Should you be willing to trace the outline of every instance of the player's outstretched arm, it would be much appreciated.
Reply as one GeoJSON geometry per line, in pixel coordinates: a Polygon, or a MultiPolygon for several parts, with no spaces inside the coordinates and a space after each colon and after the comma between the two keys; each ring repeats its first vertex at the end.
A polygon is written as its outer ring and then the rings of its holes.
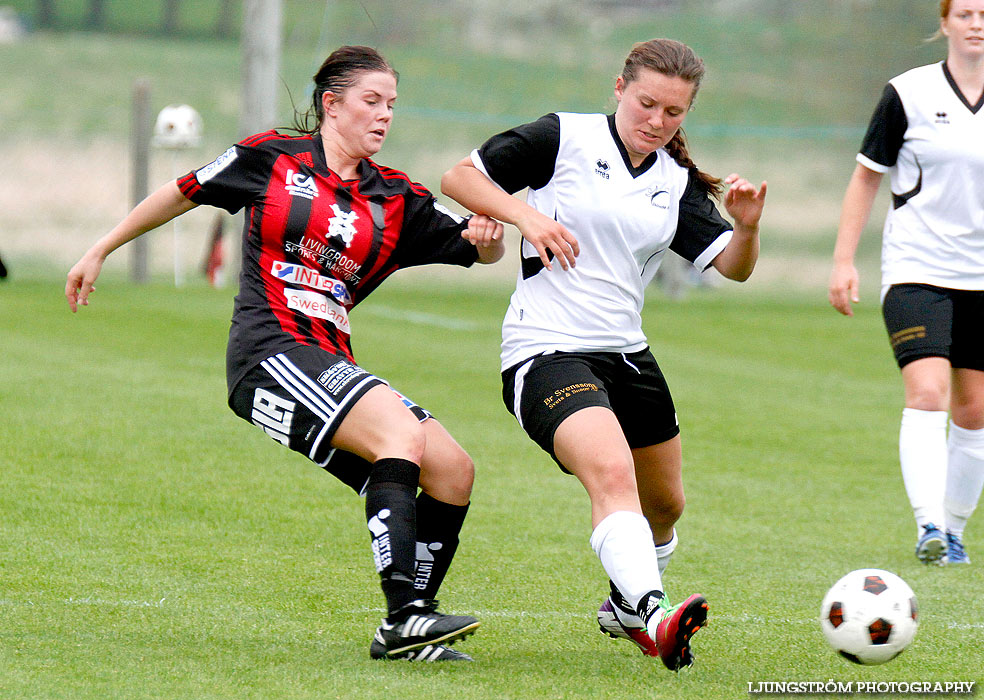
{"type": "Polygon", "coordinates": [[[834,253],[834,260],[828,290],[828,300],[835,309],[844,315],[853,316],[852,303],[859,303],[859,277],[854,261],[856,252],[863,230],[866,225],[883,175],[858,163],[845,193],[834,253]]]}
{"type": "Polygon", "coordinates": [[[186,198],[177,187],[176,181],[171,181],[161,187],[141,202],[114,228],[95,243],[69,271],[66,284],[65,293],[71,312],[76,312],[79,305],[88,305],[88,297],[95,289],[94,284],[108,255],[122,245],[188,211],[197,205],[186,198]]]}
{"type": "Polygon", "coordinates": [[[500,221],[515,225],[523,236],[537,251],[546,269],[552,269],[551,256],[556,256],[564,270],[575,265],[575,259],[579,252],[577,240],[565,227],[500,188],[472,163],[470,158],[466,157],[443,175],[441,182],[441,191],[469,210],[492,217],[500,221]]]}
{"type": "Polygon", "coordinates": [[[734,232],[731,240],[724,250],[711,263],[723,276],[736,281],[745,281],[751,274],[759,257],[759,222],[763,211],[767,189],[767,184],[764,180],[758,188],[737,174],[731,173],[723,182],[729,186],[724,198],[725,208],[734,221],[734,232]]]}

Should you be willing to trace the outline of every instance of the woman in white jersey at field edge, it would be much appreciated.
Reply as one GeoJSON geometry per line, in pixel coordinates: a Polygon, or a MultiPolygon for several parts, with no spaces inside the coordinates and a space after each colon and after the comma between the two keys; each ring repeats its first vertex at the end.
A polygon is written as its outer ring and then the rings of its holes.
{"type": "Polygon", "coordinates": [[[589,540],[611,580],[611,593],[597,614],[603,632],[632,641],[674,671],[693,662],[689,639],[706,622],[707,602],[697,594],[672,607],[663,592],[662,571],[678,541],[673,527],[684,507],[679,429],[670,393],[643,334],[640,317],[645,291],[668,248],[690,260],[701,271],[712,265],[728,278],[743,281],[750,275],[758,257],[758,225],[765,198],[765,183],[758,189],[735,174],[726,178],[725,206],[735,221],[734,227],[721,217],[710,198],[725,189],[721,181],[697,170],[688,154],[680,125],[690,108],[704,72],[703,63],[686,44],[659,39],[634,45],[615,84],[616,110],[613,115],[555,113],[494,136],[443,176],[442,191],[470,209],[516,225],[523,236],[521,272],[502,327],[503,400],[533,440],[584,485],[590,499],[593,531],[589,540]],[[529,187],[526,203],[509,195],[529,187]]]}
{"type": "Polygon", "coordinates": [[[907,71],[889,82],[874,113],[844,199],[829,290],[830,303],[844,315],[852,315],[852,302],[858,302],[858,276],[853,257],[884,173],[890,173],[893,203],[884,226],[882,253],[882,307],[887,330],[904,383],[905,401],[898,440],[903,481],[918,525],[916,556],[926,564],[970,563],[962,542],[963,529],[978,502],[984,481],[984,177],[984,0],[941,0],[940,32],[948,40],[947,60],[907,71]]]}

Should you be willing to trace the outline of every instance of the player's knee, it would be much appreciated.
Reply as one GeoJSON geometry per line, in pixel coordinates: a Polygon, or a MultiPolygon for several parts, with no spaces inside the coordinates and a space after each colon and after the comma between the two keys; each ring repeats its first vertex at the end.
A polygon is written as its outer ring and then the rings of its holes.
{"type": "Polygon", "coordinates": [[[634,471],[631,464],[617,458],[613,458],[596,463],[591,471],[594,476],[595,487],[603,493],[609,496],[627,495],[636,497],[637,485],[634,471]]]}
{"type": "Polygon", "coordinates": [[[642,505],[646,516],[655,529],[658,525],[664,528],[673,526],[682,516],[686,504],[684,495],[680,493],[662,493],[656,498],[642,505]]]}
{"type": "Polygon", "coordinates": [[[968,430],[977,430],[984,429],[984,396],[976,397],[965,399],[959,401],[955,401],[951,407],[951,417],[954,423],[959,426],[968,430]]]}
{"type": "Polygon", "coordinates": [[[449,463],[446,477],[448,486],[457,502],[466,502],[470,497],[474,482],[475,474],[475,468],[472,459],[464,450],[460,450],[449,463]]]}
{"type": "Polygon", "coordinates": [[[404,430],[403,439],[407,451],[410,456],[406,457],[415,463],[420,464],[426,448],[426,436],[424,431],[418,422],[414,421],[412,424],[408,424],[404,430]]]}
{"type": "Polygon", "coordinates": [[[426,446],[426,435],[420,425],[415,419],[401,421],[389,427],[385,435],[380,441],[375,450],[377,459],[385,457],[396,457],[408,460],[420,465],[426,446]]]}
{"type": "Polygon", "coordinates": [[[919,410],[932,411],[947,410],[950,393],[949,383],[946,377],[920,376],[913,373],[906,378],[905,394],[907,407],[919,410]]]}
{"type": "Polygon", "coordinates": [[[449,455],[444,455],[439,459],[427,458],[423,460],[420,481],[423,490],[438,500],[459,505],[465,505],[469,503],[474,481],[475,473],[474,463],[468,454],[462,449],[458,448],[449,455]]]}
{"type": "Polygon", "coordinates": [[[934,383],[927,383],[912,387],[907,390],[906,403],[906,407],[927,411],[947,410],[948,388],[944,385],[938,385],[934,383]]]}

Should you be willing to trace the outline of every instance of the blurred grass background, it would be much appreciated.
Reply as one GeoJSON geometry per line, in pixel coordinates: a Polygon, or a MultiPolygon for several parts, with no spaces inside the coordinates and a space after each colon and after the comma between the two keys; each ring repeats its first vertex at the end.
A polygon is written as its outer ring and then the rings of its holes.
{"type": "MultiPolygon", "coordinates": [[[[907,68],[943,58],[945,46],[924,41],[938,26],[933,0],[834,0],[795,4],[776,0],[633,0],[625,3],[602,0],[406,0],[396,3],[373,0],[284,0],[279,124],[291,124],[294,105],[303,111],[310,98],[310,77],[329,51],[345,42],[376,45],[401,73],[397,120],[378,161],[403,170],[435,191],[442,172],[492,133],[551,111],[611,111],[613,81],[632,42],[663,35],[691,44],[707,63],[707,77],[685,125],[698,165],[721,176],[733,171],[770,183],[759,278],[764,283],[824,286],[842,197],[867,120],[886,80],[907,68]]],[[[30,31],[19,41],[1,44],[0,163],[4,164],[0,194],[0,252],[15,275],[61,273],[96,239],[128,211],[130,102],[134,80],[145,76],[151,83],[153,115],[167,104],[188,103],[201,113],[205,127],[205,144],[186,153],[153,153],[151,187],[212,159],[238,137],[241,3],[198,0],[103,0],[101,26],[91,28],[92,0],[52,0],[54,17],[43,18],[39,0],[6,0],[30,31]],[[165,32],[166,5],[178,8],[165,32]]],[[[864,285],[877,287],[878,236],[888,195],[883,191],[860,251],[864,285]]],[[[183,254],[191,267],[198,264],[215,211],[190,214],[183,254]]],[[[153,233],[154,270],[167,270],[173,253],[167,233],[153,233]]],[[[125,256],[115,256],[108,268],[125,268],[125,256]]],[[[228,227],[238,233],[239,218],[228,227]]]]}

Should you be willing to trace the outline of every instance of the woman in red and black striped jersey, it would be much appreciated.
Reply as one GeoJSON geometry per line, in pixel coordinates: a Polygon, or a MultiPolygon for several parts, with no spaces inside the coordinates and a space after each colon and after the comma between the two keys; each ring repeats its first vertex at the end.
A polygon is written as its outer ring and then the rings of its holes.
{"type": "Polygon", "coordinates": [[[131,211],[111,232],[98,241],[69,272],[65,293],[72,311],[86,304],[104,260],[115,248],[203,203],[234,212],[245,208],[242,267],[227,351],[228,404],[239,415],[291,449],[300,452],[364,496],[372,551],[389,612],[376,632],[370,650],[371,657],[428,660],[469,660],[448,646],[474,631],[480,623],[471,616],[447,616],[436,612],[435,595],[451,563],[470,498],[475,469],[468,455],[430,414],[355,363],[350,342],[349,310],[397,269],[431,263],[470,264],[496,262],[503,254],[502,225],[486,216],[463,219],[438,204],[429,191],[400,172],[371,161],[382,146],[392,123],[398,76],[382,56],[369,47],[343,47],[330,54],[315,76],[312,105],[293,135],[270,131],[244,139],[208,164],[164,185],[131,211]]]}

